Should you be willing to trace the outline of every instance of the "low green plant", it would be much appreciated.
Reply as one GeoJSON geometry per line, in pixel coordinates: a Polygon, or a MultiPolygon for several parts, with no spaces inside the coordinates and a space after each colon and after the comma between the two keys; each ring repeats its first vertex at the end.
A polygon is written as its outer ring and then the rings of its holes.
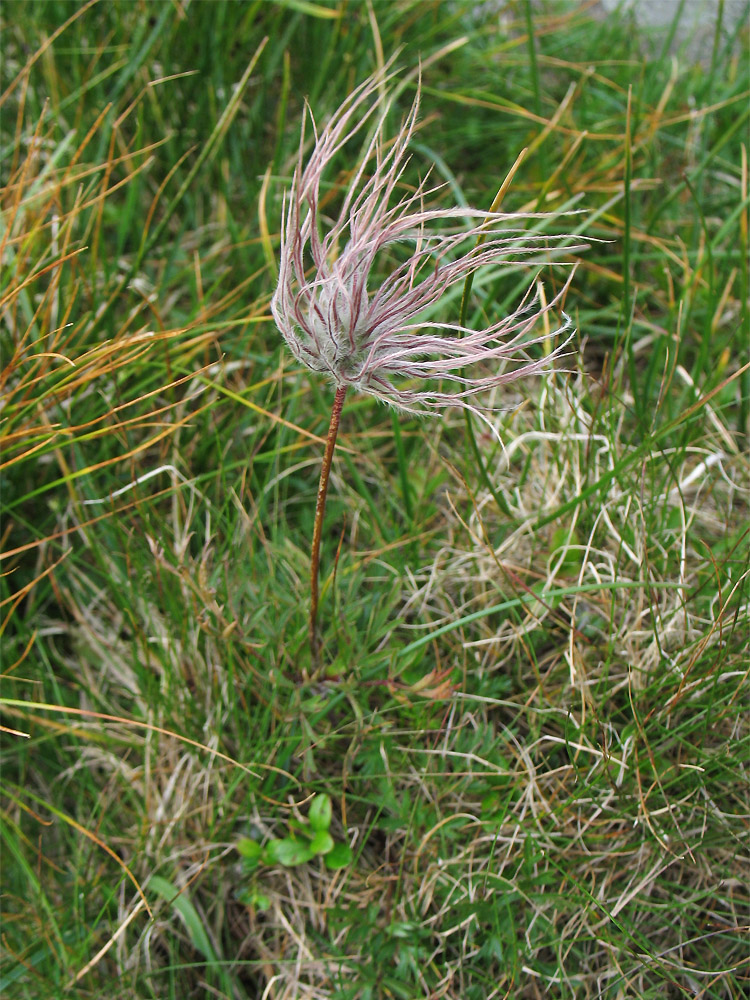
{"type": "Polygon", "coordinates": [[[344,842],[336,843],[330,833],[332,814],[332,803],[329,795],[321,793],[313,797],[306,821],[292,817],[289,824],[289,834],[283,838],[273,839],[264,844],[253,838],[241,838],[237,844],[237,849],[244,861],[245,869],[251,875],[259,865],[273,866],[280,865],[291,868],[303,865],[319,856],[323,858],[326,866],[330,871],[346,867],[352,862],[353,855],[350,847],[344,842]]]}

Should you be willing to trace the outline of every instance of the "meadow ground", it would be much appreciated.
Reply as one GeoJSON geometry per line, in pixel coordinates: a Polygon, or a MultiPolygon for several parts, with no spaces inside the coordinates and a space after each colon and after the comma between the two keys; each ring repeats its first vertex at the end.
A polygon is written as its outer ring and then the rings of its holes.
{"type": "MultiPolygon", "coordinates": [[[[430,2],[70,3],[4,4],[1,116],[3,221],[0,337],[2,468],[2,997],[12,998],[265,998],[269,1000],[695,998],[734,1000],[750,995],[749,776],[750,372],[748,368],[748,18],[727,34],[719,17],[709,57],[698,66],[680,49],[676,22],[655,40],[622,15],[603,18],[588,4],[430,2]],[[527,151],[503,197],[503,210],[584,213],[538,223],[538,233],[574,232],[585,244],[565,305],[578,330],[571,354],[544,375],[497,391],[487,401],[494,432],[456,408],[431,421],[397,413],[353,393],[344,410],[326,514],[321,568],[321,669],[312,669],[307,632],[309,549],[331,386],[290,357],[271,319],[282,201],[295,165],[306,97],[319,122],[395,51],[403,85],[391,114],[393,130],[411,105],[421,59],[423,107],[401,188],[408,192],[431,167],[444,204],[489,208],[524,147],[527,151]]],[[[570,271],[526,265],[481,271],[467,301],[469,323],[485,326],[511,310],[538,273],[551,299],[570,271]]],[[[356,164],[342,155],[327,182],[332,212],[356,164]]],[[[427,319],[455,323],[462,305],[459,287],[427,319]]]]}

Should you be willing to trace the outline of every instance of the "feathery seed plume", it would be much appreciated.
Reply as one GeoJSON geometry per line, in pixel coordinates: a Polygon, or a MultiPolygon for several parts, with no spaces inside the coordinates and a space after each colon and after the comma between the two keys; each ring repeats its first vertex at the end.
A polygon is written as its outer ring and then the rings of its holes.
{"type": "MultiPolygon", "coordinates": [[[[395,140],[388,146],[383,133],[391,101],[383,94],[388,75],[381,71],[354,90],[319,133],[313,123],[315,144],[305,166],[302,160],[304,126],[299,157],[282,218],[279,278],[270,306],[277,325],[294,356],[311,370],[327,374],[337,387],[351,387],[410,413],[456,405],[475,409],[465,400],[500,384],[538,373],[549,365],[551,355],[531,362],[521,352],[545,338],[530,335],[541,315],[557,307],[568,286],[544,307],[528,293],[516,311],[480,330],[421,317],[450,288],[487,265],[507,264],[539,253],[549,245],[549,236],[529,235],[518,224],[539,215],[511,215],[464,208],[425,208],[425,201],[436,189],[427,189],[427,177],[412,192],[393,197],[408,161],[407,150],[416,125],[420,98],[419,90],[395,140]],[[322,211],[320,190],[324,172],[339,151],[363,128],[377,110],[380,114],[374,133],[359,161],[335,221],[328,223],[322,211]],[[386,251],[407,244],[412,252],[379,281],[378,257],[386,251]],[[453,392],[408,388],[401,382],[442,378],[459,384],[453,392]],[[446,220],[481,219],[469,229],[446,230],[446,220]],[[484,375],[469,375],[466,370],[481,362],[484,375]],[[485,373],[488,361],[498,366],[494,373],[485,373]]],[[[563,312],[563,324],[552,336],[572,336],[572,322],[563,312]]]]}

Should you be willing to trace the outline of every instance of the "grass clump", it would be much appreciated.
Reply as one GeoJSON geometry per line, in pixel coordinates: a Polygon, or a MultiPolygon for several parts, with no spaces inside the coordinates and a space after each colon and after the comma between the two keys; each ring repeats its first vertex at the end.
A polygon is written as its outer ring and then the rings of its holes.
{"type": "MultiPolygon", "coordinates": [[[[705,65],[664,48],[645,60],[646,38],[577,4],[446,5],[237,4],[84,6],[50,1],[6,11],[2,93],[2,594],[3,952],[0,987],[3,996],[356,998],[403,997],[743,997],[747,992],[748,638],[748,318],[747,21],[728,40],[719,28],[705,65]],[[601,240],[582,256],[568,300],[579,334],[568,368],[494,393],[491,418],[503,444],[455,411],[430,425],[352,395],[341,423],[322,544],[321,670],[311,678],[307,635],[309,542],[330,391],[289,364],[270,316],[282,196],[294,167],[304,98],[327,112],[400,46],[399,66],[423,66],[422,115],[404,184],[416,185],[431,163],[453,204],[488,207],[522,147],[529,147],[503,202],[509,210],[588,210],[576,223],[582,241],[601,240]]],[[[474,282],[467,319],[488,325],[513,301],[530,276],[521,268],[474,282]]],[[[443,304],[456,319],[460,293],[443,304]]],[[[412,105],[405,91],[393,122],[412,105]]]]}

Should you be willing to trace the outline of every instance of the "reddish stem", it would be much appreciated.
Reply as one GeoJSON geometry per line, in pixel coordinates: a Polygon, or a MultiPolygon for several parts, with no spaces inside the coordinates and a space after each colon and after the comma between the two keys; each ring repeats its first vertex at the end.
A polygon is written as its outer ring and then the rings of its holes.
{"type": "Polygon", "coordinates": [[[347,389],[347,386],[339,386],[336,391],[332,409],[326,445],[321,472],[317,498],[312,544],[310,589],[311,593],[309,632],[313,664],[317,667],[320,651],[317,624],[317,617],[319,597],[319,570],[322,527],[331,467],[342,409],[347,389]]]}

